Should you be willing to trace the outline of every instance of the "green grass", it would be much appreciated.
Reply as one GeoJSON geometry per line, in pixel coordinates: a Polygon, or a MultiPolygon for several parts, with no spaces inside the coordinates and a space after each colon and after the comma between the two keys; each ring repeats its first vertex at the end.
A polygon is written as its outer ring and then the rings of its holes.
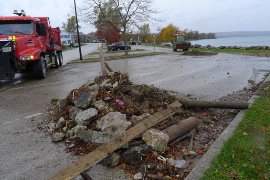
{"type": "Polygon", "coordinates": [[[219,48],[215,49],[201,48],[193,48],[191,49],[196,49],[200,51],[210,51],[218,53],[223,53],[240,54],[250,55],[259,56],[264,56],[269,57],[270,55],[270,50],[253,50],[237,49],[217,49],[219,48]]]}
{"type": "MultiPolygon", "coordinates": [[[[149,56],[151,56],[164,54],[166,53],[160,52],[151,52],[147,53],[136,54],[122,55],[115,55],[106,57],[105,60],[107,61],[119,59],[134,58],[149,56]]],[[[78,60],[74,60],[70,62],[69,63],[69,64],[76,63],[84,63],[95,62],[100,61],[100,58],[99,57],[95,57],[93,58],[89,58],[81,60],[77,59],[78,60]]]]}
{"type": "Polygon", "coordinates": [[[247,110],[244,118],[238,127],[234,135],[226,142],[224,147],[221,152],[212,162],[211,166],[205,174],[202,180],[238,179],[242,180],[261,179],[270,179],[270,87],[269,83],[265,89],[264,95],[257,99],[250,109],[247,110]]]}

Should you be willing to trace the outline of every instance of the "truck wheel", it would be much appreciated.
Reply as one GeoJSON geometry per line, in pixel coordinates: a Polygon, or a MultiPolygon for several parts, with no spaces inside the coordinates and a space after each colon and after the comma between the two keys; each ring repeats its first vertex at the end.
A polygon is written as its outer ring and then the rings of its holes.
{"type": "Polygon", "coordinates": [[[34,63],[34,67],[32,68],[34,68],[35,76],[39,79],[44,79],[46,77],[47,69],[46,61],[45,61],[44,57],[41,56],[39,60],[38,61],[34,63]]]}
{"type": "Polygon", "coordinates": [[[184,48],[183,51],[188,51],[189,48],[184,48]]]}
{"type": "Polygon", "coordinates": [[[58,65],[61,66],[63,65],[63,58],[62,51],[57,51],[57,53],[58,65]]]}
{"type": "Polygon", "coordinates": [[[57,69],[59,66],[58,60],[58,56],[57,55],[53,55],[50,57],[54,59],[54,64],[57,69]]]}

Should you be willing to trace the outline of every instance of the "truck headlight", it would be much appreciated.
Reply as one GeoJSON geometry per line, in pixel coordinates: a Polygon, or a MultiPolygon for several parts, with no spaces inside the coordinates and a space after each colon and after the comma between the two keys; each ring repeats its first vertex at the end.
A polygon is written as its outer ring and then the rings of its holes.
{"type": "Polygon", "coordinates": [[[25,55],[27,56],[22,56],[21,55],[20,60],[24,61],[29,60],[33,60],[34,58],[34,56],[32,55],[25,55]]]}

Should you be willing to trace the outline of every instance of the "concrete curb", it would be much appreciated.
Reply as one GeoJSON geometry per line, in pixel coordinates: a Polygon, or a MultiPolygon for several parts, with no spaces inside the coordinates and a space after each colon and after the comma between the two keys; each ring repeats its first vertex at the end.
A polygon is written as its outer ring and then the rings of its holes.
{"type": "MultiPolygon", "coordinates": [[[[220,152],[224,145],[230,137],[232,137],[235,131],[239,124],[242,120],[243,119],[245,114],[245,110],[241,110],[229,125],[216,140],[211,146],[204,156],[203,156],[193,169],[185,179],[186,180],[198,180],[202,178],[204,174],[210,166],[212,161],[220,152]]],[[[259,96],[255,95],[253,95],[249,101],[250,105],[251,106],[259,96]]],[[[270,81],[270,74],[264,81],[263,83],[268,82],[270,81]]]]}

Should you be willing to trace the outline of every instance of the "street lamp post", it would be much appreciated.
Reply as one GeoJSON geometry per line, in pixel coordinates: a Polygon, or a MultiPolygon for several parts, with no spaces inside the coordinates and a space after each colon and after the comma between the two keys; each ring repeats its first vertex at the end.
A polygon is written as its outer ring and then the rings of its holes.
{"type": "Polygon", "coordinates": [[[79,31],[79,27],[77,15],[76,2],[75,0],[74,1],[75,15],[76,19],[77,33],[77,35],[79,47],[80,60],[83,60],[81,49],[81,45],[79,31]]]}

